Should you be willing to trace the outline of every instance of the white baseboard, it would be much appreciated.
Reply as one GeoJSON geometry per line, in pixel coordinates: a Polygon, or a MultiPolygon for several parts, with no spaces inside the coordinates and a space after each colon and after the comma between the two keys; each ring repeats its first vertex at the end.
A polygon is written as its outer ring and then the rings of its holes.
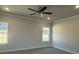
{"type": "Polygon", "coordinates": [[[57,46],[55,46],[53,45],[52,47],[65,51],[70,53],[77,54],[79,53],[75,52],[62,48],[57,46]]]}
{"type": "Polygon", "coordinates": [[[34,47],[24,48],[16,49],[8,50],[0,51],[0,53],[11,52],[23,50],[26,50],[38,48],[49,47],[50,45],[46,46],[42,46],[34,47]]]}

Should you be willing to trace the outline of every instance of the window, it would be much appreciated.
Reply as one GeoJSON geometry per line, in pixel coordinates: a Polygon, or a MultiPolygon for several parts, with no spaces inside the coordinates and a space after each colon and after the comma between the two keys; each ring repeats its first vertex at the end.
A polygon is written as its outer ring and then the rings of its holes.
{"type": "Polygon", "coordinates": [[[0,44],[6,44],[7,43],[7,39],[8,29],[8,23],[4,22],[0,22],[0,44]]]}
{"type": "Polygon", "coordinates": [[[50,39],[50,28],[48,27],[43,27],[42,39],[42,41],[49,41],[50,39]]]}

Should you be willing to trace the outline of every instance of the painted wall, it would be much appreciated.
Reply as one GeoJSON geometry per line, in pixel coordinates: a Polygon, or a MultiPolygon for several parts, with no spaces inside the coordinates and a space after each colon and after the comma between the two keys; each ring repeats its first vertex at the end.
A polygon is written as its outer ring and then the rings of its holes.
{"type": "Polygon", "coordinates": [[[52,35],[53,39],[52,38],[53,42],[52,46],[54,46],[54,47],[68,51],[76,53],[79,53],[79,15],[77,15],[75,16],[70,17],[60,20],[62,21],[58,21],[54,24],[53,25],[52,29],[53,28],[52,32],[53,30],[53,37],[52,35]]]}
{"type": "Polygon", "coordinates": [[[25,49],[34,48],[41,47],[50,46],[50,42],[42,42],[42,28],[45,26],[50,27],[50,24],[41,22],[33,21],[28,18],[17,17],[12,15],[11,16],[9,15],[5,16],[7,15],[0,15],[0,22],[8,22],[8,43],[6,44],[0,44],[0,51],[4,51],[9,50],[7,51],[11,50],[22,49],[27,48],[25,49]]]}

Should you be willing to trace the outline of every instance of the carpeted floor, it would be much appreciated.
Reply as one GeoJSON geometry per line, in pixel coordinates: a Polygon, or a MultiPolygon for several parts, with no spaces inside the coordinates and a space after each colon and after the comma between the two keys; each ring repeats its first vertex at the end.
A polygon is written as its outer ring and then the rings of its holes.
{"type": "Polygon", "coordinates": [[[27,50],[16,51],[12,52],[0,53],[3,54],[71,54],[71,53],[61,50],[60,50],[56,48],[50,47],[46,47],[44,48],[39,48],[27,50]]]}

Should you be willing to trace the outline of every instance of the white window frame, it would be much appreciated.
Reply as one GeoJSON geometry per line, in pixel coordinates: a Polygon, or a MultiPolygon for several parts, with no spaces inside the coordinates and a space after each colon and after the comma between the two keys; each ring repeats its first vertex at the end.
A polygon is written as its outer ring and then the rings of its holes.
{"type": "MultiPolygon", "coordinates": [[[[6,27],[6,29],[0,29],[0,44],[7,44],[8,42],[8,37],[7,39],[8,35],[8,23],[6,22],[0,22],[0,24],[4,24],[6,27]]],[[[1,27],[0,26],[0,28],[1,28],[1,27]]]]}
{"type": "Polygon", "coordinates": [[[50,27],[43,27],[43,29],[42,29],[42,40],[44,42],[50,41],[50,27]],[[47,32],[47,31],[49,31],[47,32]],[[46,32],[45,32],[46,31],[46,32]],[[46,34],[45,34],[46,33],[46,34]]]}

